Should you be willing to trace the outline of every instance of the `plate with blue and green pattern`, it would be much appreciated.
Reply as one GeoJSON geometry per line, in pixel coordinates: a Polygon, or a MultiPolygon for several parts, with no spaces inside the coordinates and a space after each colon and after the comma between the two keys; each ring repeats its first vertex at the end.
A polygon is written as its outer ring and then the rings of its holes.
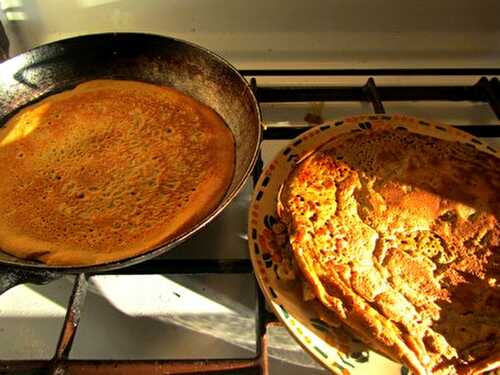
{"type": "Polygon", "coordinates": [[[250,255],[256,277],[266,299],[272,309],[298,343],[326,368],[335,374],[352,375],[382,374],[387,375],[408,374],[407,368],[367,348],[347,331],[334,315],[313,298],[305,298],[304,285],[294,271],[284,247],[287,243],[285,225],[279,222],[276,210],[278,193],[283,183],[298,162],[320,146],[335,137],[345,133],[368,131],[373,125],[399,129],[404,128],[412,132],[429,135],[438,138],[463,142],[489,153],[498,152],[473,136],[449,126],[401,115],[354,116],[340,121],[331,121],[310,129],[294,139],[278,153],[276,157],[268,164],[260,177],[253,194],[248,216],[248,241],[250,255]]]}

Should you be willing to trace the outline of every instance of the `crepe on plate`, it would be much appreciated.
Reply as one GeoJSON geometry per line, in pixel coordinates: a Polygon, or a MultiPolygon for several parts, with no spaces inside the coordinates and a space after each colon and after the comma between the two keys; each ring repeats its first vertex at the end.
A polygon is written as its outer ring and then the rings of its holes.
{"type": "Polygon", "coordinates": [[[96,80],[83,83],[69,91],[54,95],[24,109],[10,119],[0,133],[0,249],[17,257],[36,260],[52,265],[87,265],[104,263],[137,255],[166,242],[196,224],[217,206],[230,184],[234,169],[235,148],[232,133],[223,121],[213,110],[185,94],[173,89],[135,81],[96,80]]]}
{"type": "Polygon", "coordinates": [[[407,365],[416,374],[468,374],[498,367],[500,358],[500,192],[500,162],[498,158],[457,142],[451,142],[402,130],[377,129],[342,135],[323,146],[298,164],[284,184],[278,200],[278,214],[287,227],[291,250],[302,275],[312,287],[315,296],[360,338],[376,350],[407,365]]]}

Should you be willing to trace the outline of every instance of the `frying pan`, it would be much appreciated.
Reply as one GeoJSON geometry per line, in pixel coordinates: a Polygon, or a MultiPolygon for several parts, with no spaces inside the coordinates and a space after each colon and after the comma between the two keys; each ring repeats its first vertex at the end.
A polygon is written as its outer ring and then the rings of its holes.
{"type": "Polygon", "coordinates": [[[234,175],[226,195],[215,210],[197,224],[179,235],[166,244],[140,255],[100,265],[79,267],[69,266],[50,266],[14,257],[0,251],[0,293],[18,283],[28,281],[43,281],[63,273],[95,273],[130,266],[153,258],[171,249],[195,233],[208,223],[228,205],[241,189],[255,163],[261,139],[261,114],[256,100],[247,82],[230,64],[210,51],[190,43],[173,38],[155,35],[134,33],[108,33],[76,37],[44,45],[17,56],[0,64],[0,127],[21,108],[49,95],[72,88],[82,82],[95,79],[121,79],[142,81],[175,88],[195,98],[215,110],[225,121],[233,133],[236,144],[236,158],[234,175]]]}

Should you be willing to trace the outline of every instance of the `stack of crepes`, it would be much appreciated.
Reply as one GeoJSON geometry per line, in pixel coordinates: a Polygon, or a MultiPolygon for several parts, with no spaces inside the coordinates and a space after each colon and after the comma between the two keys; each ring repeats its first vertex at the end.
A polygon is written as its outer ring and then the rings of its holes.
{"type": "Polygon", "coordinates": [[[408,366],[414,374],[467,374],[478,373],[498,367],[500,362],[500,292],[499,287],[500,265],[500,159],[462,143],[447,141],[403,130],[390,130],[386,128],[347,134],[337,137],[300,162],[283,185],[278,200],[278,214],[287,227],[290,248],[302,277],[313,291],[316,298],[369,347],[408,366]]]}

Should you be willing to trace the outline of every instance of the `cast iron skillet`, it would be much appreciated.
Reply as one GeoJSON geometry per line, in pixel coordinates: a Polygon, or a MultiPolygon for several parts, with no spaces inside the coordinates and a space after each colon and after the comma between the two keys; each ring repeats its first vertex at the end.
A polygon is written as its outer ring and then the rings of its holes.
{"type": "Polygon", "coordinates": [[[168,243],[144,254],[96,266],[74,267],[54,267],[14,257],[0,251],[0,293],[18,283],[27,281],[42,281],[60,273],[95,273],[130,266],[153,258],[171,249],[203,227],[225,208],[241,189],[255,163],[261,139],[261,115],[257,102],[244,78],[227,62],[213,53],[196,45],[172,38],[154,35],[130,33],[110,33],[81,36],[44,45],[10,59],[0,65],[0,127],[21,108],[44,97],[73,87],[82,82],[94,79],[120,79],[135,80],[173,87],[193,97],[212,108],[223,118],[234,134],[236,145],[236,159],[235,172],[228,191],[220,204],[203,220],[168,243]]]}

